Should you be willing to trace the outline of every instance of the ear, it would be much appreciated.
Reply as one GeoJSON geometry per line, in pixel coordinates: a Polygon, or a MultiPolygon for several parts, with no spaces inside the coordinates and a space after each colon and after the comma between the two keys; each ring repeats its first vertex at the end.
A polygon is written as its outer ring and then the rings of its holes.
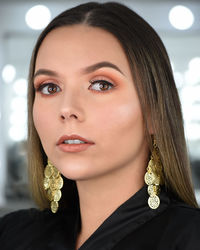
{"type": "Polygon", "coordinates": [[[147,129],[150,135],[154,135],[155,133],[154,128],[153,130],[153,125],[152,120],[150,115],[148,113],[147,120],[147,129]]]}

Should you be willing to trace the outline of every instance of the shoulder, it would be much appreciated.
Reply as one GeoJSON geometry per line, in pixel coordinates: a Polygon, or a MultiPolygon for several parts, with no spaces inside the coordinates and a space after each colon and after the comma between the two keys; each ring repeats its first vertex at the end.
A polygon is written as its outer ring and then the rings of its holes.
{"type": "MultiPolygon", "coordinates": [[[[48,209],[41,211],[32,207],[31,209],[25,209],[10,213],[1,218],[0,219],[0,245],[5,247],[2,249],[15,249],[14,247],[20,244],[21,248],[19,249],[29,249],[29,246],[41,246],[40,250],[41,249],[46,249],[42,247],[47,245],[51,238],[53,240],[54,235],[63,232],[63,224],[68,225],[66,231],[69,227],[70,221],[71,220],[70,215],[67,215],[61,211],[54,214],[48,209]]],[[[33,247],[32,249],[39,249],[33,247]]]]}
{"type": "Polygon", "coordinates": [[[52,213],[50,209],[40,210],[35,208],[31,208],[29,209],[24,209],[13,212],[8,214],[3,217],[0,218],[0,237],[1,235],[3,230],[17,230],[22,228],[26,229],[32,227],[30,228],[45,226],[43,227],[54,226],[59,223],[65,219],[66,222],[70,220],[72,215],[70,211],[62,210],[60,209],[56,214],[52,213]]]}
{"type": "Polygon", "coordinates": [[[24,224],[28,222],[34,221],[40,219],[45,216],[47,215],[47,211],[41,211],[35,208],[31,208],[29,209],[24,209],[9,213],[4,216],[0,218],[0,229],[5,226],[11,224],[9,223],[13,224],[16,222],[21,222],[24,224]]]}
{"type": "Polygon", "coordinates": [[[23,229],[24,230],[28,229],[28,228],[32,227],[32,229],[39,224],[43,224],[45,219],[46,218],[47,218],[49,213],[48,212],[47,210],[41,211],[35,208],[30,208],[32,209],[25,209],[13,212],[8,214],[1,218],[0,219],[0,240],[4,235],[13,233],[23,229]]]}
{"type": "Polygon", "coordinates": [[[196,220],[196,224],[200,226],[200,208],[195,208],[188,205],[183,202],[180,202],[175,200],[173,201],[172,201],[166,212],[168,215],[169,216],[174,218],[176,222],[178,222],[182,223],[183,221],[188,223],[191,221],[195,222],[196,220]]]}
{"type": "Polygon", "coordinates": [[[163,223],[163,229],[164,227],[163,233],[161,238],[161,242],[166,242],[164,243],[168,245],[169,249],[174,249],[171,245],[175,246],[175,249],[186,250],[195,250],[199,249],[200,245],[200,209],[191,207],[188,205],[181,202],[173,201],[172,200],[171,204],[166,211],[162,214],[160,218],[163,223]]]}
{"type": "Polygon", "coordinates": [[[41,212],[41,211],[35,208],[31,208],[29,209],[23,209],[12,212],[7,214],[2,217],[0,217],[0,221],[1,223],[5,221],[7,222],[12,219],[17,219],[22,217],[29,218],[29,219],[39,215],[41,212]]]}

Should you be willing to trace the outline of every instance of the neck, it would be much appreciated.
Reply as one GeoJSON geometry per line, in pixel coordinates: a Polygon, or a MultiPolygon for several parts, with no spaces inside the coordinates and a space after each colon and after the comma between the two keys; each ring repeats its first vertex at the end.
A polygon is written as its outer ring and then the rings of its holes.
{"type": "Polygon", "coordinates": [[[80,205],[81,221],[81,230],[77,240],[77,245],[80,246],[86,240],[90,237],[90,236],[116,209],[138,191],[144,184],[144,169],[146,168],[140,166],[140,168],[133,168],[126,171],[123,169],[120,171],[113,172],[108,175],[95,178],[89,180],[77,181],[77,185],[79,196],[80,205]]]}

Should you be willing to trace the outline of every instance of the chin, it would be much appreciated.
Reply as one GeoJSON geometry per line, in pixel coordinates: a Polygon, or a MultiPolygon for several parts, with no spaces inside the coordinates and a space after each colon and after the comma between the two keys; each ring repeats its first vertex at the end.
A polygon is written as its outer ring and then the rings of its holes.
{"type": "Polygon", "coordinates": [[[87,167],[84,167],[83,163],[81,166],[80,164],[76,166],[75,164],[69,166],[65,164],[65,166],[59,166],[59,168],[58,168],[62,175],[68,179],[76,181],[82,180],[86,180],[92,178],[93,174],[91,173],[91,169],[88,169],[88,165],[87,167]]]}

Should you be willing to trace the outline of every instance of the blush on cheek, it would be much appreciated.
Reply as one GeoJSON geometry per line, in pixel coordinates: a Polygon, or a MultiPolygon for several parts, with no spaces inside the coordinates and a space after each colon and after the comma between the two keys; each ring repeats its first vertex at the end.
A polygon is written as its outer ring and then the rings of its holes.
{"type": "Polygon", "coordinates": [[[142,117],[140,106],[136,105],[131,105],[126,103],[126,104],[121,105],[109,108],[109,107],[105,110],[104,115],[103,119],[102,117],[103,122],[107,124],[110,123],[114,127],[118,127],[120,126],[125,128],[133,125],[134,121],[141,121],[142,117]]]}
{"type": "Polygon", "coordinates": [[[50,130],[49,126],[50,124],[45,118],[42,114],[41,110],[35,107],[33,109],[33,119],[34,125],[39,137],[43,148],[46,154],[48,155],[48,145],[50,145],[49,138],[49,130],[50,130]]]}
{"type": "Polygon", "coordinates": [[[50,120],[50,116],[52,112],[51,109],[52,111],[52,109],[43,103],[36,99],[33,105],[33,118],[35,126],[42,124],[45,120],[47,123],[49,118],[50,120]]]}

